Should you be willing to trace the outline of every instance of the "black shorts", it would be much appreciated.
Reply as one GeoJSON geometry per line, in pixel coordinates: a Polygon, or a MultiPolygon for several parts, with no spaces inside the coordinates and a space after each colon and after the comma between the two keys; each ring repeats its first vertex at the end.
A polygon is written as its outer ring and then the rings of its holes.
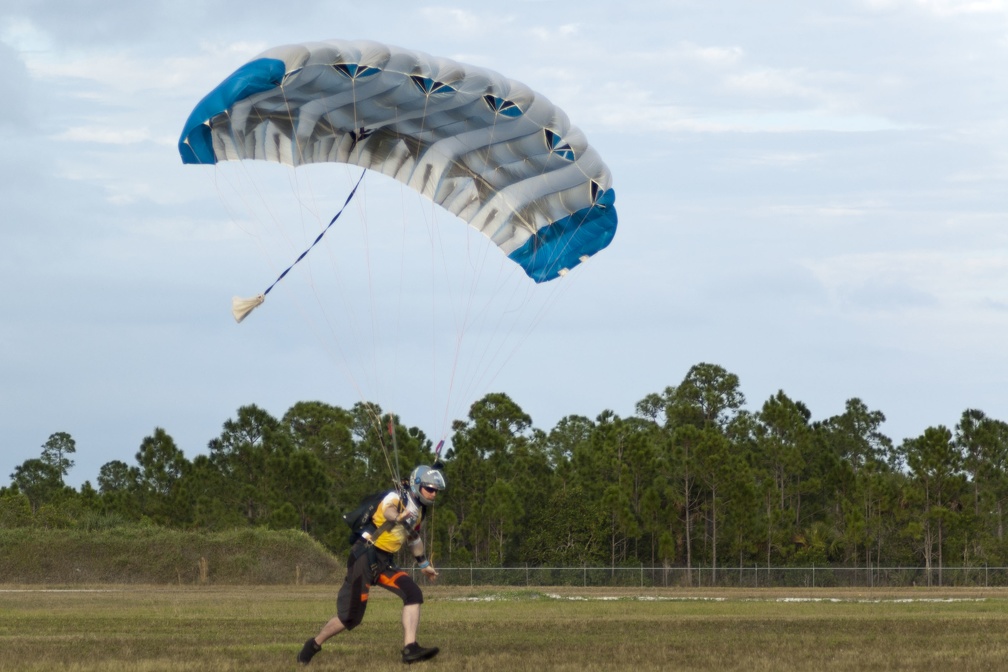
{"type": "Polygon", "coordinates": [[[361,623],[366,609],[370,586],[377,584],[400,597],[404,605],[423,604],[422,591],[410,575],[395,565],[392,554],[382,551],[363,541],[357,541],[351,549],[347,563],[347,574],[337,596],[337,617],[349,631],[361,623]]]}

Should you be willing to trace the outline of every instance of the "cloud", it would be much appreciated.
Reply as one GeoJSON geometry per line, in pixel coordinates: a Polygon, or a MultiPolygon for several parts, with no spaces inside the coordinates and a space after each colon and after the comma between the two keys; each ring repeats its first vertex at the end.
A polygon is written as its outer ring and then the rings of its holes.
{"type": "Polygon", "coordinates": [[[823,97],[821,91],[802,82],[804,72],[801,68],[788,71],[763,67],[758,67],[739,72],[730,74],[724,78],[724,85],[730,90],[746,96],[767,97],[779,100],[783,98],[816,100],[823,97]]]}
{"type": "MultiPolygon", "coordinates": [[[[499,36],[508,32],[514,21],[513,16],[491,12],[474,12],[467,9],[437,6],[420,8],[417,13],[427,25],[427,30],[440,35],[460,35],[466,37],[465,42],[480,42],[483,38],[499,36]]],[[[417,45],[399,45],[408,48],[421,48],[417,45]]]]}
{"type": "Polygon", "coordinates": [[[858,311],[902,311],[922,308],[956,312],[964,311],[978,312],[991,305],[999,305],[1008,301],[1008,258],[998,250],[912,250],[836,255],[806,261],[805,265],[832,294],[839,304],[858,311]]]}
{"type": "Polygon", "coordinates": [[[593,63],[599,70],[592,78],[576,78],[564,63],[539,72],[554,81],[547,88],[561,100],[575,101],[579,109],[612,129],[621,126],[645,132],[768,132],[773,133],[807,131],[865,132],[920,129],[921,124],[887,102],[897,98],[901,88],[891,71],[863,70],[858,61],[823,61],[818,64],[783,67],[763,61],[760,51],[735,44],[704,44],[683,40],[652,50],[636,49],[613,59],[595,59],[584,40],[563,43],[580,61],[593,63]],[[628,64],[648,74],[644,77],[626,77],[628,64]]]}
{"type": "Polygon", "coordinates": [[[30,122],[32,115],[33,101],[31,97],[31,83],[24,64],[18,56],[17,52],[6,44],[0,43],[0,89],[6,92],[3,103],[0,107],[0,126],[7,124],[22,127],[30,122]]]}
{"type": "Polygon", "coordinates": [[[80,126],[69,128],[53,137],[57,141],[79,142],[90,143],[120,145],[135,144],[152,140],[151,132],[146,128],[125,129],[120,128],[85,127],[80,126]]]}
{"type": "Polygon", "coordinates": [[[859,133],[898,129],[913,130],[914,126],[899,124],[883,117],[867,115],[845,115],[824,110],[792,111],[770,111],[758,109],[726,114],[714,114],[705,118],[702,123],[693,125],[693,130],[701,131],[736,132],[758,132],[781,133],[820,131],[859,133]]]}
{"type": "Polygon", "coordinates": [[[864,0],[865,4],[872,9],[885,11],[902,8],[918,9],[937,18],[946,18],[958,16],[999,14],[1008,15],[1008,1],[1004,0],[864,0]]]}
{"type": "Polygon", "coordinates": [[[737,65],[744,57],[744,50],[739,46],[701,46],[686,42],[674,49],[673,53],[679,60],[696,62],[709,66],[720,68],[737,65]]]}
{"type": "Polygon", "coordinates": [[[107,104],[126,106],[142,92],[172,92],[183,86],[196,88],[199,81],[216,82],[260,51],[263,46],[241,42],[224,45],[208,45],[198,52],[185,56],[168,57],[133,48],[103,49],[86,51],[68,50],[23,53],[23,58],[28,71],[33,78],[46,82],[58,82],[72,85],[79,95],[107,104]],[[234,63],[231,67],[219,65],[227,62],[234,63]]]}

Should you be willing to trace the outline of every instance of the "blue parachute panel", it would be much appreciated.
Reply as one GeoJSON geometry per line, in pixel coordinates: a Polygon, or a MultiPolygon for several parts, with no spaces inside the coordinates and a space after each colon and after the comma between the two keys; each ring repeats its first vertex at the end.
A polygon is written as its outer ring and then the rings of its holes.
{"type": "Polygon", "coordinates": [[[595,204],[542,228],[521,247],[509,254],[509,258],[519,264],[535,282],[540,283],[556,278],[561,270],[573,268],[581,262],[582,257],[590,256],[605,248],[614,238],[617,226],[617,214],[614,206],[615,194],[613,189],[609,189],[600,194],[595,204]]]}
{"type": "Polygon", "coordinates": [[[212,134],[208,121],[219,114],[227,111],[238,101],[253,95],[276,88],[282,81],[286,71],[286,65],[282,60],[264,58],[252,61],[244,65],[223,81],[199,102],[186,121],[178,146],[180,155],[184,164],[213,164],[218,161],[213,149],[212,134]]]}

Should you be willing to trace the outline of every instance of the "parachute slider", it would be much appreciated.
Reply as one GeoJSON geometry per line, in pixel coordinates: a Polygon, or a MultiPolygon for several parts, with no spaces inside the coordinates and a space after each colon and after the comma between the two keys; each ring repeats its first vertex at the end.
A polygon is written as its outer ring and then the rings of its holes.
{"type": "Polygon", "coordinates": [[[253,310],[264,302],[265,298],[265,294],[260,294],[251,298],[232,297],[232,313],[237,323],[241,323],[244,318],[253,310]]]}

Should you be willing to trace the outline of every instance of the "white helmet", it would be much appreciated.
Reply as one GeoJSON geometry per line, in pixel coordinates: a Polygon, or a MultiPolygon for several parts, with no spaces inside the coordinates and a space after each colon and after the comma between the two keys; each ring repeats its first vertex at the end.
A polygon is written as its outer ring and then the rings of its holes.
{"type": "Polygon", "coordinates": [[[409,478],[409,485],[411,493],[418,501],[425,505],[431,505],[434,503],[432,499],[425,497],[420,487],[425,487],[432,490],[441,491],[446,488],[446,481],[440,470],[424,465],[420,465],[414,469],[409,478]]]}

